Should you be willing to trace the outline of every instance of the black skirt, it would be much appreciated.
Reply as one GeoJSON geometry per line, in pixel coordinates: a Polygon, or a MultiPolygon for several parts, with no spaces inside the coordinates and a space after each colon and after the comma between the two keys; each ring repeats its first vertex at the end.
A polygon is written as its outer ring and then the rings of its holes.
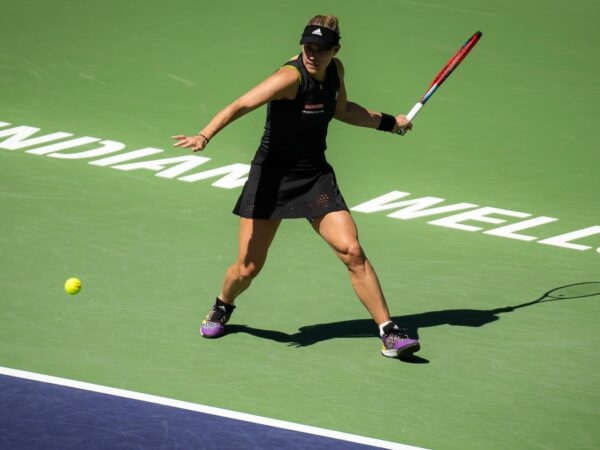
{"type": "Polygon", "coordinates": [[[285,170],[276,166],[257,164],[252,163],[248,179],[236,204],[233,213],[245,218],[270,219],[303,218],[311,219],[334,211],[349,210],[338,187],[333,169],[328,163],[318,169],[298,170],[285,170]]]}

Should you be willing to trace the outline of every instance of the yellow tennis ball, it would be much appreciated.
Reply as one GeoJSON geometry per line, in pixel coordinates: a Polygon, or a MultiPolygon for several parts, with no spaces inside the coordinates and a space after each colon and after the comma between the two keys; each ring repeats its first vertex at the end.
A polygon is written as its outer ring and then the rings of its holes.
{"type": "Polygon", "coordinates": [[[74,295],[80,292],[82,285],[81,286],[81,281],[77,278],[69,278],[65,283],[64,287],[66,292],[69,294],[74,295]]]}

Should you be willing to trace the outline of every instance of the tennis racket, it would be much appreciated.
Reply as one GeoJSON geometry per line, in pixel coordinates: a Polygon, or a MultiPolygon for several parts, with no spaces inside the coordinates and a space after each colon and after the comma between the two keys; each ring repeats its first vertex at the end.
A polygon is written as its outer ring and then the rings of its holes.
{"type": "MultiPolygon", "coordinates": [[[[416,103],[406,116],[410,121],[414,118],[429,99],[456,68],[477,43],[482,35],[482,31],[477,31],[465,42],[446,64],[433,80],[428,89],[422,97],[419,102],[416,103]]],[[[405,135],[405,129],[400,128],[395,132],[400,135],[405,135]]]]}

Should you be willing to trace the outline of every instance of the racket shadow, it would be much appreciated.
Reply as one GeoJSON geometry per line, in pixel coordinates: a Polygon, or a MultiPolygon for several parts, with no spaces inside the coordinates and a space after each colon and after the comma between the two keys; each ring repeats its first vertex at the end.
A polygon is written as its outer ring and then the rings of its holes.
{"type": "MultiPolygon", "coordinates": [[[[587,297],[600,296],[600,282],[583,282],[553,288],[537,299],[516,305],[484,310],[470,309],[451,309],[425,312],[416,314],[392,317],[394,321],[407,330],[409,337],[419,338],[419,329],[444,325],[471,327],[477,328],[499,320],[502,314],[512,313],[522,308],[552,301],[587,297]]],[[[278,331],[261,329],[243,325],[229,324],[227,334],[244,333],[261,338],[268,339],[295,347],[304,347],[309,346],[332,339],[349,338],[373,337],[378,336],[378,331],[371,319],[358,319],[310,325],[299,328],[298,332],[290,334],[278,331]]]]}

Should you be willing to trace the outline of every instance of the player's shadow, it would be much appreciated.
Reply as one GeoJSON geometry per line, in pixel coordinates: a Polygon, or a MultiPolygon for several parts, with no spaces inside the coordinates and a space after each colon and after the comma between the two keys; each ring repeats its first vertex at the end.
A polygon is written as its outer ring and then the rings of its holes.
{"type": "MultiPolygon", "coordinates": [[[[444,325],[472,327],[480,327],[500,319],[501,315],[514,312],[521,308],[531,306],[537,303],[572,298],[588,297],[600,295],[600,282],[587,282],[562,286],[552,289],[539,298],[531,301],[512,306],[484,310],[470,309],[449,309],[392,317],[397,324],[406,329],[409,336],[415,338],[419,338],[419,329],[444,325]]],[[[300,328],[296,333],[290,334],[278,331],[261,329],[243,325],[229,324],[227,333],[245,333],[258,337],[284,343],[297,347],[305,347],[331,339],[344,338],[372,337],[377,336],[377,329],[371,319],[358,319],[337,322],[308,325],[300,328]]],[[[429,361],[414,355],[413,362],[425,363],[429,361]]]]}
{"type": "MultiPolygon", "coordinates": [[[[238,333],[246,333],[261,338],[268,339],[295,347],[307,347],[330,339],[374,337],[378,336],[378,330],[371,319],[356,319],[329,323],[325,323],[303,326],[296,333],[290,334],[278,331],[257,328],[246,325],[231,324],[227,326],[227,334],[238,333]]],[[[479,327],[499,319],[499,314],[509,311],[502,308],[493,310],[483,310],[461,309],[434,311],[402,316],[395,316],[391,319],[403,328],[411,338],[419,338],[419,328],[432,327],[446,324],[458,326],[479,327]]],[[[409,361],[416,363],[428,363],[426,359],[413,354],[409,361]]]]}

